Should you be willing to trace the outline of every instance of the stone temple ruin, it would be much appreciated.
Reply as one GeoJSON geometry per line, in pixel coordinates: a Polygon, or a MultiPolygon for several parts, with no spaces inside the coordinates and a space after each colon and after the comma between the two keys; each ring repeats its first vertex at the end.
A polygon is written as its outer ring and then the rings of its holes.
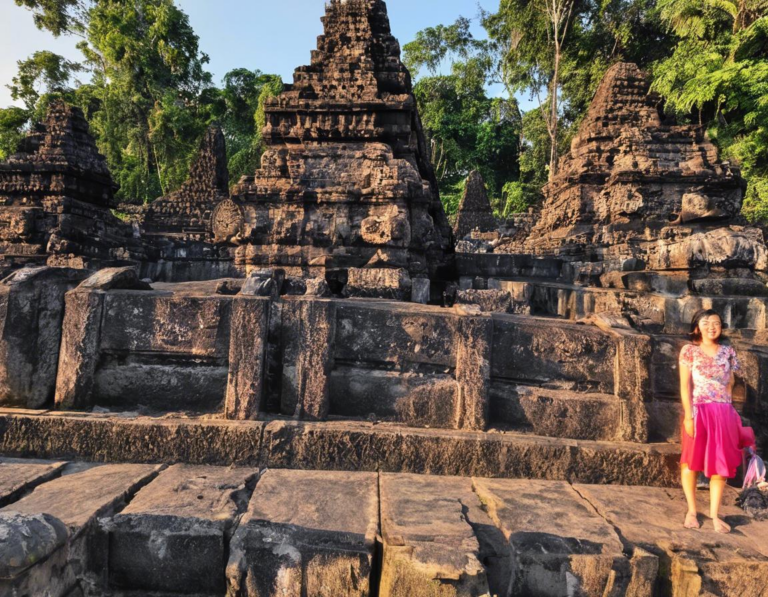
{"type": "Polygon", "coordinates": [[[727,537],[683,530],[684,500],[677,486],[677,359],[692,312],[710,305],[723,313],[744,368],[737,392],[738,409],[759,429],[767,420],[766,247],[761,235],[738,217],[743,187],[737,168],[722,162],[700,128],[669,123],[638,68],[620,63],[608,72],[539,213],[496,225],[479,176],[471,176],[453,237],[439,200],[411,88],[382,0],[331,0],[313,59],[267,107],[266,150],[260,170],[229,188],[222,134],[209,130],[185,186],[135,212],[129,225],[112,215],[114,186],[80,111],[57,103],[20,153],[0,165],[2,279],[0,297],[0,595],[387,595],[761,595],[768,576],[768,523],[746,519],[729,489],[725,514],[739,531],[727,537]]]}

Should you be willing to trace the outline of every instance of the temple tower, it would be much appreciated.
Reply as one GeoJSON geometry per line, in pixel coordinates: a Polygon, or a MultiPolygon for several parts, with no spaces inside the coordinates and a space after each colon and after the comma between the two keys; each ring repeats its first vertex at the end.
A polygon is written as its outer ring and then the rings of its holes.
{"type": "MultiPolygon", "coordinates": [[[[310,65],[296,69],[293,84],[267,103],[264,136],[267,146],[260,170],[253,176],[243,178],[235,188],[233,200],[242,208],[241,232],[233,241],[239,245],[235,263],[246,271],[266,267],[283,267],[292,275],[323,276],[328,273],[354,277],[362,286],[379,284],[385,278],[407,286],[411,277],[436,278],[452,266],[451,231],[441,204],[413,94],[410,75],[400,59],[400,46],[391,33],[385,3],[381,0],[332,0],[323,19],[325,33],[319,37],[310,65]]],[[[229,210],[236,221],[237,210],[229,210]]]]}

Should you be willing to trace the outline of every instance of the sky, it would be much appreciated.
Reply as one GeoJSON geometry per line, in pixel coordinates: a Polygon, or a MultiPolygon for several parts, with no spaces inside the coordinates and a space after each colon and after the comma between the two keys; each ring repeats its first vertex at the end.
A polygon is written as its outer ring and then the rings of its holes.
{"type": "MultiPolygon", "coordinates": [[[[200,49],[211,58],[207,67],[218,85],[226,71],[242,67],[281,75],[285,82],[291,82],[294,69],[309,62],[310,52],[316,45],[316,37],[323,32],[320,18],[324,13],[325,0],[177,0],[177,4],[188,14],[191,23],[200,40],[200,49]]],[[[77,40],[70,38],[54,39],[50,33],[38,31],[33,24],[31,13],[15,4],[12,0],[0,0],[0,108],[13,103],[7,86],[17,71],[17,61],[24,59],[37,50],[49,50],[78,61],[81,56],[75,45],[77,40]]],[[[390,0],[386,0],[393,32],[403,46],[413,39],[419,30],[440,24],[452,24],[460,15],[473,20],[473,33],[480,38],[485,36],[477,18],[479,6],[489,11],[498,8],[498,0],[390,0]]],[[[501,88],[493,88],[492,94],[502,94],[501,88]]]]}

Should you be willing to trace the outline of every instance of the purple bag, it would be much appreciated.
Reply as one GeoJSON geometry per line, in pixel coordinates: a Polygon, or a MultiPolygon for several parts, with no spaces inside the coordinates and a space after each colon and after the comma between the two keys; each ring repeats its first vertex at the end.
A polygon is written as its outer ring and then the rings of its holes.
{"type": "Polygon", "coordinates": [[[759,457],[752,447],[748,451],[751,456],[751,458],[746,470],[743,487],[745,489],[749,487],[756,486],[765,481],[766,475],[766,469],[764,461],[759,457]]]}

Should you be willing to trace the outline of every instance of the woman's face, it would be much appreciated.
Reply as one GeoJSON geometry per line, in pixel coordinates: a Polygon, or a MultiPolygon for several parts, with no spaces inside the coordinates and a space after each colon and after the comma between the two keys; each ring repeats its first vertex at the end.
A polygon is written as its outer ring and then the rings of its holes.
{"type": "Polygon", "coordinates": [[[706,340],[715,341],[719,338],[722,332],[722,322],[719,316],[715,315],[710,315],[700,319],[698,325],[702,338],[706,340]]]}

